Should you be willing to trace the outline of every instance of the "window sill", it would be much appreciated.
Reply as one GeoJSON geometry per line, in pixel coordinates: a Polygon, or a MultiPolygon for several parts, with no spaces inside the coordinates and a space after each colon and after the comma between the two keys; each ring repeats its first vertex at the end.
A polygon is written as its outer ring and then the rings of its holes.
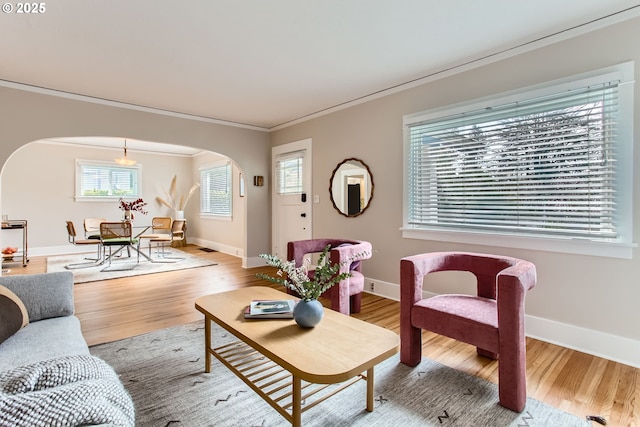
{"type": "MultiPolygon", "coordinates": [[[[121,197],[122,196],[75,196],[75,202],[114,202],[118,203],[121,197]]],[[[134,199],[138,198],[138,196],[126,196],[125,199],[134,199]]]]}
{"type": "Polygon", "coordinates": [[[201,213],[200,216],[201,219],[210,220],[214,220],[231,222],[233,217],[229,216],[224,216],[207,214],[201,213]]]}
{"type": "Polygon", "coordinates": [[[438,241],[522,249],[575,254],[626,259],[632,259],[633,249],[637,247],[636,243],[629,244],[614,242],[601,242],[578,238],[562,238],[532,237],[515,235],[484,233],[461,231],[448,231],[410,228],[401,228],[403,238],[438,241]]]}

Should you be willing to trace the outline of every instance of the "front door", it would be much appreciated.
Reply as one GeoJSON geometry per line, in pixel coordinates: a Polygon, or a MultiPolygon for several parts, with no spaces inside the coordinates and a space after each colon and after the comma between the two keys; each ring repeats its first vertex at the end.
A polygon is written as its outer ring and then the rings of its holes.
{"type": "Polygon", "coordinates": [[[272,148],[272,155],[273,187],[272,254],[286,260],[287,252],[287,242],[297,240],[312,239],[311,174],[311,139],[307,139],[272,148]]]}

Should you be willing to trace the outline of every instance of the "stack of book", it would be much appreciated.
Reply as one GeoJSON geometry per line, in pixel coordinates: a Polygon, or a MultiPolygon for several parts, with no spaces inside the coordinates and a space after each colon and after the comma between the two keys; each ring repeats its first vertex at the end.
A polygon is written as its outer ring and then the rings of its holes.
{"type": "Polygon", "coordinates": [[[292,299],[290,300],[257,300],[251,301],[250,305],[245,308],[244,317],[248,319],[265,319],[284,318],[289,319],[293,318],[293,310],[296,301],[292,299]]]}

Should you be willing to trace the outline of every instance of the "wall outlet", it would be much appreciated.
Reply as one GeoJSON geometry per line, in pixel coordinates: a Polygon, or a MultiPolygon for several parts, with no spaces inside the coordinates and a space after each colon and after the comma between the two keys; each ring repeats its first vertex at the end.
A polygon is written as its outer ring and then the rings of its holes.
{"type": "Polygon", "coordinates": [[[375,284],[372,282],[370,282],[369,286],[369,290],[373,292],[374,290],[375,292],[375,284]]]}

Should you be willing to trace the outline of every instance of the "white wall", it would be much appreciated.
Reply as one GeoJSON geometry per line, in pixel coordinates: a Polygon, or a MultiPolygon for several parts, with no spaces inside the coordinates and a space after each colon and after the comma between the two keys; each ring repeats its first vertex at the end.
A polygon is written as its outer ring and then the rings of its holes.
{"type": "MultiPolygon", "coordinates": [[[[438,80],[273,132],[271,136],[273,146],[305,138],[313,138],[313,194],[319,196],[321,202],[313,205],[314,237],[344,237],[371,241],[374,249],[373,259],[363,264],[364,273],[379,292],[396,296],[399,279],[399,260],[404,256],[431,251],[458,250],[503,254],[524,258],[535,263],[538,270],[538,285],[527,297],[527,333],[534,336],[640,367],[640,317],[638,309],[640,302],[640,259],[637,248],[633,250],[633,259],[584,256],[561,253],[402,238],[400,228],[403,222],[403,142],[402,119],[404,115],[441,107],[570,76],[632,60],[636,61],[636,81],[640,75],[640,52],[635,41],[640,40],[640,19],[635,19],[438,80]],[[338,163],[347,157],[358,157],[368,164],[374,177],[375,195],[369,208],[362,216],[346,218],[336,213],[330,202],[327,185],[331,172],[338,163]]],[[[640,164],[639,134],[640,126],[640,86],[636,83],[635,106],[635,143],[634,164],[640,164]]],[[[634,241],[639,242],[640,218],[640,185],[634,189],[634,241]]],[[[429,284],[425,290],[438,294],[446,290],[441,285],[429,284]]],[[[636,168],[634,183],[640,179],[636,168]]]]}
{"type": "MultiPolygon", "coordinates": [[[[2,122],[0,129],[0,163],[4,169],[10,156],[19,156],[18,149],[38,140],[61,137],[100,136],[127,138],[195,147],[221,154],[233,160],[247,176],[260,175],[269,177],[270,155],[269,135],[263,131],[170,115],[91,102],[77,97],[67,98],[10,87],[0,87],[0,115],[2,122]]],[[[261,259],[257,256],[270,250],[270,202],[269,183],[263,187],[247,186],[245,200],[247,213],[243,233],[245,252],[242,265],[250,266],[261,259]]],[[[31,179],[39,173],[38,168],[31,165],[30,158],[27,163],[17,162],[21,179],[31,179]]],[[[0,212],[15,216],[23,213],[13,206],[0,205],[0,212]]],[[[25,196],[17,196],[20,203],[30,204],[39,202],[25,196]]],[[[49,227],[51,231],[57,233],[60,226],[56,219],[49,227]]],[[[162,181],[162,185],[168,185],[171,175],[162,178],[158,172],[158,179],[162,181]]],[[[30,221],[30,229],[39,227],[29,218],[24,218],[30,221]]],[[[51,159],[41,158],[37,162],[46,163],[51,159]]],[[[4,171],[1,177],[3,190],[5,176],[4,171]]],[[[40,204],[39,209],[46,210],[48,206],[40,204]]],[[[191,204],[187,210],[193,209],[198,204],[191,204]]],[[[11,184],[20,185],[15,182],[13,177],[11,184]]],[[[0,200],[4,199],[0,193],[0,200]]]]}

